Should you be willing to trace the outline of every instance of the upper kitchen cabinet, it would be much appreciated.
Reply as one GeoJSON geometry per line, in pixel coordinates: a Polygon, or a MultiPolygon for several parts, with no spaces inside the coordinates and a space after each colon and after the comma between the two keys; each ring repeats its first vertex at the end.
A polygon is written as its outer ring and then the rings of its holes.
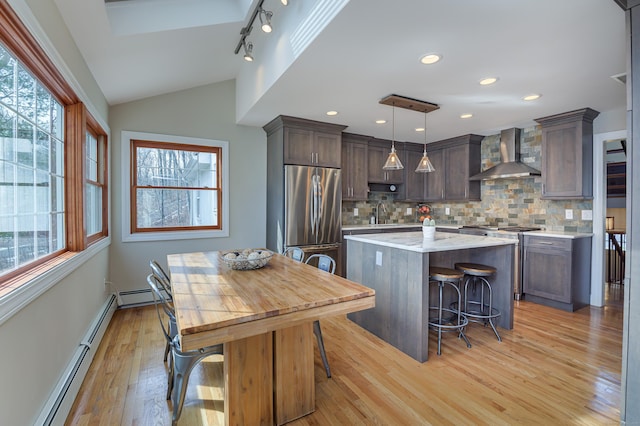
{"type": "Polygon", "coordinates": [[[469,181],[469,178],[481,171],[481,142],[484,137],[477,135],[468,135],[455,138],[449,140],[450,146],[444,148],[444,188],[445,200],[452,201],[473,200],[478,201],[481,199],[480,190],[480,182],[476,181],[469,181]]]}
{"type": "Polygon", "coordinates": [[[370,137],[346,133],[342,133],[342,200],[366,200],[369,192],[368,183],[368,144],[370,137]]]}
{"type": "Polygon", "coordinates": [[[480,191],[480,181],[469,181],[469,177],[479,172],[481,167],[481,143],[483,136],[470,134],[428,144],[427,153],[436,171],[428,173],[415,173],[414,162],[416,165],[422,155],[422,148],[419,154],[408,152],[407,159],[411,158],[407,167],[406,198],[411,201],[477,201],[481,200],[480,191]]]}
{"type": "MultiPolygon", "coordinates": [[[[395,184],[402,184],[404,181],[404,174],[403,170],[382,170],[391,149],[392,142],[387,140],[374,139],[368,146],[368,183],[395,184]]],[[[395,147],[399,158],[403,161],[404,157],[403,144],[396,142],[395,147]]]]}
{"type": "Polygon", "coordinates": [[[542,135],[542,148],[541,152],[542,172],[542,199],[589,199],[593,197],[592,177],[593,143],[593,120],[598,116],[599,112],[589,108],[582,109],[561,114],[535,119],[541,125],[542,135]]]}
{"type": "Polygon", "coordinates": [[[269,144],[281,144],[284,164],[341,168],[341,135],[346,126],[303,119],[287,116],[279,116],[263,127],[266,132],[269,144]]]}

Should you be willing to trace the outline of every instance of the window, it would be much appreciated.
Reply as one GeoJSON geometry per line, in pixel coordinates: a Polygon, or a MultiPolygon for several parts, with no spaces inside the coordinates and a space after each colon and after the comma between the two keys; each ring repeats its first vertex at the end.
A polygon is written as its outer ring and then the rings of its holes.
{"type": "Polygon", "coordinates": [[[0,46],[0,273],[16,269],[33,261],[63,249],[65,245],[64,210],[64,153],[63,132],[64,113],[63,108],[53,97],[7,50],[0,46]]]}
{"type": "Polygon", "coordinates": [[[123,241],[141,241],[228,236],[228,228],[225,224],[228,210],[228,193],[227,189],[228,175],[227,142],[194,138],[140,133],[124,131],[122,137],[123,164],[130,164],[125,179],[130,182],[130,191],[123,200],[123,224],[123,241]]]}
{"type": "Polygon", "coordinates": [[[108,194],[106,189],[107,169],[106,162],[107,156],[105,139],[104,135],[99,135],[93,128],[89,128],[86,133],[85,146],[85,203],[86,235],[88,244],[102,237],[107,235],[107,225],[108,219],[106,207],[108,198],[108,194]]]}
{"type": "Polygon", "coordinates": [[[5,1],[0,3],[0,26],[4,29],[0,34],[0,297],[48,271],[52,265],[67,261],[77,252],[85,250],[89,244],[108,235],[107,228],[106,157],[107,141],[106,134],[80,101],[76,94],[5,1]],[[37,268],[37,274],[30,273],[37,268]]]}

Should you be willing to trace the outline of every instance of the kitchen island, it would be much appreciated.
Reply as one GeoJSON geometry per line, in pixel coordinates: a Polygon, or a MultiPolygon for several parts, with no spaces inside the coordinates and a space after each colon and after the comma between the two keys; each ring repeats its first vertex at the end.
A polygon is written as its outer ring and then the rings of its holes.
{"type": "MultiPolygon", "coordinates": [[[[513,329],[513,287],[516,263],[517,240],[470,235],[436,232],[435,241],[423,241],[422,232],[402,232],[345,236],[348,256],[347,278],[376,290],[376,308],[348,314],[348,318],[420,362],[426,361],[428,357],[428,323],[430,299],[436,296],[436,285],[429,292],[429,265],[452,268],[456,262],[467,262],[485,264],[495,267],[498,273],[490,279],[493,291],[493,306],[501,311],[501,315],[495,322],[498,326],[507,329],[513,329]]],[[[450,294],[444,298],[447,305],[453,300],[450,294]]],[[[469,338],[473,345],[473,334],[469,338]]]]}

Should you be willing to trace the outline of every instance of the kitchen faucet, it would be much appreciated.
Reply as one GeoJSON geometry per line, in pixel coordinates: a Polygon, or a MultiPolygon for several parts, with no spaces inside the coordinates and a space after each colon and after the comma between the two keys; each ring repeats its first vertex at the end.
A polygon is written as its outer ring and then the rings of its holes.
{"type": "Polygon", "coordinates": [[[382,208],[383,212],[386,213],[386,208],[383,202],[381,201],[379,201],[376,206],[376,224],[379,224],[379,216],[380,208],[382,208]]]}

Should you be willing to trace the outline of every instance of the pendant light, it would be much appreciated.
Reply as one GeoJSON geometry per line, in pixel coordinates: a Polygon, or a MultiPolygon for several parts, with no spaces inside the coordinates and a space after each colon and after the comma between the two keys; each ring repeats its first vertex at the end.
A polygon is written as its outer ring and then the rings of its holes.
{"type": "Polygon", "coordinates": [[[382,168],[384,170],[400,170],[404,168],[396,152],[395,147],[395,103],[392,106],[392,144],[391,151],[388,156],[387,160],[382,168]]]}
{"type": "Polygon", "coordinates": [[[424,137],[425,140],[424,145],[423,155],[415,171],[415,172],[420,173],[427,173],[435,171],[435,169],[427,155],[426,148],[427,143],[426,128],[426,113],[425,111],[424,118],[425,116],[424,137]]]}

